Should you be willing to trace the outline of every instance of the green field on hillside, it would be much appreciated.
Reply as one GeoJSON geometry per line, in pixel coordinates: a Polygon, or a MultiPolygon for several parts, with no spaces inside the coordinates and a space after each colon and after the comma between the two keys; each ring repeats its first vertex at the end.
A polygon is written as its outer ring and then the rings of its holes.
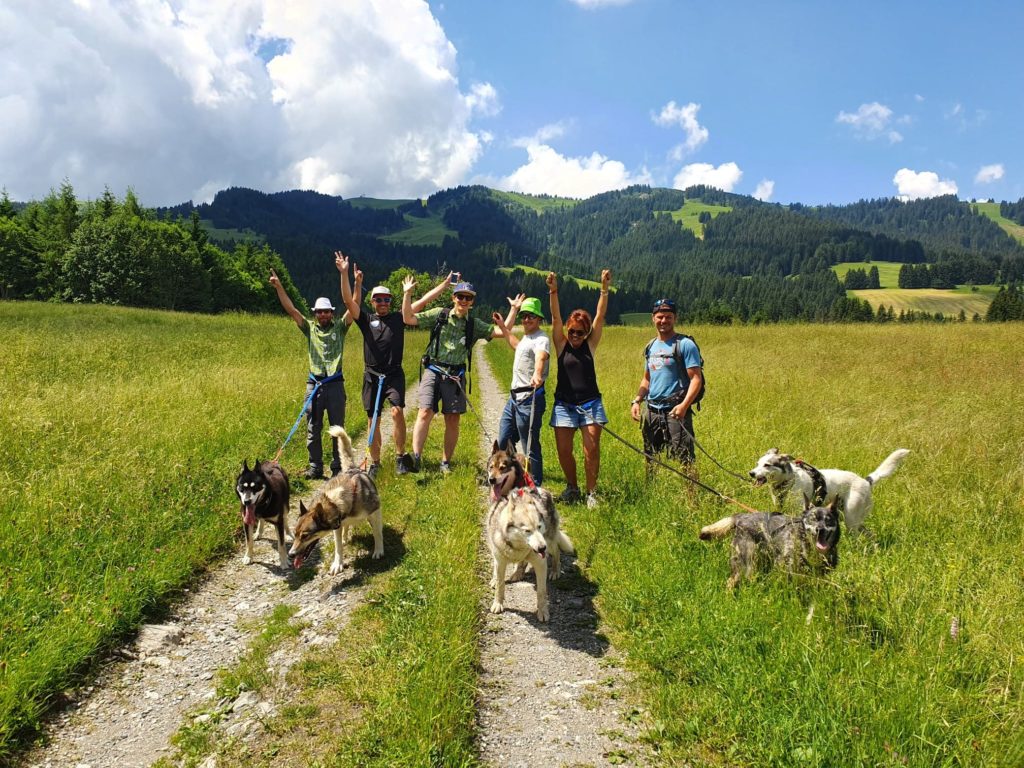
{"type": "MultiPolygon", "coordinates": [[[[571,280],[581,287],[597,290],[600,290],[600,282],[595,280],[590,280],[576,277],[569,275],[559,275],[559,280],[571,280]]],[[[548,274],[548,270],[543,270],[524,265],[517,265],[514,267],[499,267],[497,271],[503,274],[509,274],[515,269],[519,269],[525,272],[539,275],[543,277],[548,274]]],[[[617,289],[613,284],[610,289],[613,292],[617,289]]]]}
{"type": "Polygon", "coordinates": [[[405,214],[404,219],[409,224],[409,228],[378,238],[385,241],[403,243],[409,245],[440,246],[447,235],[458,239],[458,232],[447,228],[440,215],[431,215],[427,217],[417,217],[405,214]]]}
{"type": "Polygon", "coordinates": [[[669,213],[674,220],[681,222],[683,226],[691,230],[698,238],[703,239],[704,233],[703,225],[697,219],[702,212],[707,212],[711,214],[712,220],[723,213],[731,212],[732,207],[708,204],[696,199],[685,199],[683,207],[675,211],[657,212],[658,213],[669,213]]]}
{"type": "Polygon", "coordinates": [[[880,288],[898,288],[899,273],[902,263],[896,262],[873,261],[871,262],[845,262],[837,264],[831,267],[841,281],[851,269],[860,269],[866,272],[870,271],[871,267],[878,267],[880,288]]]}
{"type": "Polygon", "coordinates": [[[977,286],[976,292],[967,286],[960,286],[955,289],[908,289],[890,288],[847,291],[848,294],[868,301],[876,311],[879,305],[892,306],[897,314],[901,311],[911,310],[933,314],[939,312],[950,318],[958,316],[962,309],[969,319],[976,313],[984,317],[999,287],[991,286],[977,286]]]}
{"type": "Polygon", "coordinates": [[[1011,220],[1004,217],[1000,214],[1000,208],[999,203],[991,202],[986,203],[976,203],[972,204],[973,209],[977,212],[993,220],[1012,237],[1020,243],[1024,245],[1024,227],[1011,220]]]}
{"type": "Polygon", "coordinates": [[[397,208],[413,201],[412,199],[382,199],[359,196],[361,197],[349,198],[345,200],[354,207],[384,210],[397,208]]]}
{"type": "Polygon", "coordinates": [[[579,200],[562,197],[541,195],[539,196],[522,193],[497,190],[491,189],[492,196],[500,200],[512,202],[522,205],[542,214],[551,209],[571,208],[578,204],[579,200]]]}
{"type": "Polygon", "coordinates": [[[232,240],[239,243],[247,243],[255,245],[261,245],[264,241],[263,236],[251,230],[241,230],[232,228],[224,229],[215,227],[210,220],[200,219],[200,225],[210,241],[214,243],[223,243],[232,240]]]}

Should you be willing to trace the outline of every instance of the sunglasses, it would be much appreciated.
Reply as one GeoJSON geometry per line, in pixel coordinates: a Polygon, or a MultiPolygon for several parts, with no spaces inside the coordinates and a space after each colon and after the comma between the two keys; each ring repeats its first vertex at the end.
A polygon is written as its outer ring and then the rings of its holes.
{"type": "Polygon", "coordinates": [[[471,295],[461,294],[457,294],[453,297],[458,301],[465,302],[471,302],[475,300],[475,296],[471,295]]]}
{"type": "Polygon", "coordinates": [[[375,303],[383,303],[388,304],[392,302],[392,297],[388,296],[374,296],[371,300],[375,303]]]}
{"type": "Polygon", "coordinates": [[[526,312],[519,315],[521,320],[541,319],[537,315],[530,313],[526,312]]]}
{"type": "Polygon", "coordinates": [[[577,338],[586,336],[586,332],[579,330],[569,330],[566,334],[570,337],[577,338]]]}
{"type": "Polygon", "coordinates": [[[655,301],[652,308],[652,314],[661,311],[669,311],[675,313],[677,310],[677,305],[675,301],[671,299],[660,299],[655,301]]]}

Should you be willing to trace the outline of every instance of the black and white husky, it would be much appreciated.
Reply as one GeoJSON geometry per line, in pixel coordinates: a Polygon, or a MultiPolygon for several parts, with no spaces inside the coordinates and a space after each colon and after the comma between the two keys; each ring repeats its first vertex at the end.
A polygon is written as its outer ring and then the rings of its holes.
{"type": "Polygon", "coordinates": [[[246,543],[243,565],[251,563],[254,555],[253,542],[259,535],[262,522],[270,523],[276,528],[280,566],[287,569],[289,563],[285,539],[285,516],[288,508],[290,492],[289,480],[283,468],[275,461],[262,461],[257,460],[253,468],[249,468],[247,461],[243,462],[243,468],[236,480],[235,489],[241,504],[241,514],[246,543]]]}
{"type": "Polygon", "coordinates": [[[877,469],[865,478],[848,471],[836,469],[817,469],[787,454],[781,454],[777,448],[772,448],[759,459],[756,466],[747,473],[754,481],[755,486],[769,485],[773,500],[778,508],[782,507],[786,499],[791,493],[798,499],[805,497],[812,499],[815,504],[827,504],[837,500],[849,533],[857,534],[862,530],[864,521],[873,506],[872,489],[875,484],[894,473],[910,451],[902,448],[894,451],[881,463],[877,469]]]}

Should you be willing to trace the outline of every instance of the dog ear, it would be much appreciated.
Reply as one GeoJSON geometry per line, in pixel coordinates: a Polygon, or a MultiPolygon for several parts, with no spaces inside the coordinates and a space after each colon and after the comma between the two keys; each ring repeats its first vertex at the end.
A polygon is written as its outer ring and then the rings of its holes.
{"type": "Polygon", "coordinates": [[[779,449],[776,447],[774,447],[769,449],[768,454],[779,454],[779,449]]]}
{"type": "Polygon", "coordinates": [[[838,505],[839,499],[838,495],[833,498],[831,502],[828,506],[828,508],[833,514],[838,514],[838,505]]]}
{"type": "Polygon", "coordinates": [[[243,460],[243,472],[247,472],[246,473],[250,471],[248,466],[247,459],[243,460]]]}
{"type": "Polygon", "coordinates": [[[306,515],[308,512],[303,502],[300,499],[299,504],[299,515],[300,517],[306,515]]]}
{"type": "Polygon", "coordinates": [[[804,511],[810,510],[813,506],[811,497],[805,493],[807,492],[803,493],[804,505],[804,511]]]}
{"type": "Polygon", "coordinates": [[[492,455],[496,453],[500,450],[499,444],[497,440],[494,440],[492,448],[492,455]]]}
{"type": "Polygon", "coordinates": [[[506,452],[513,456],[516,456],[515,444],[513,440],[509,439],[506,448],[506,452]]]}

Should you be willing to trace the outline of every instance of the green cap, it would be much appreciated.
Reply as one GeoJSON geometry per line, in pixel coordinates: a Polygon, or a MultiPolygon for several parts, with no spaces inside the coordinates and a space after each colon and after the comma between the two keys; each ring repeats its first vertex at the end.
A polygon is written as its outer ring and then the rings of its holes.
{"type": "Polygon", "coordinates": [[[528,312],[537,316],[543,320],[544,318],[543,312],[540,300],[537,298],[531,297],[525,299],[520,309],[520,313],[524,313],[528,312]]]}

